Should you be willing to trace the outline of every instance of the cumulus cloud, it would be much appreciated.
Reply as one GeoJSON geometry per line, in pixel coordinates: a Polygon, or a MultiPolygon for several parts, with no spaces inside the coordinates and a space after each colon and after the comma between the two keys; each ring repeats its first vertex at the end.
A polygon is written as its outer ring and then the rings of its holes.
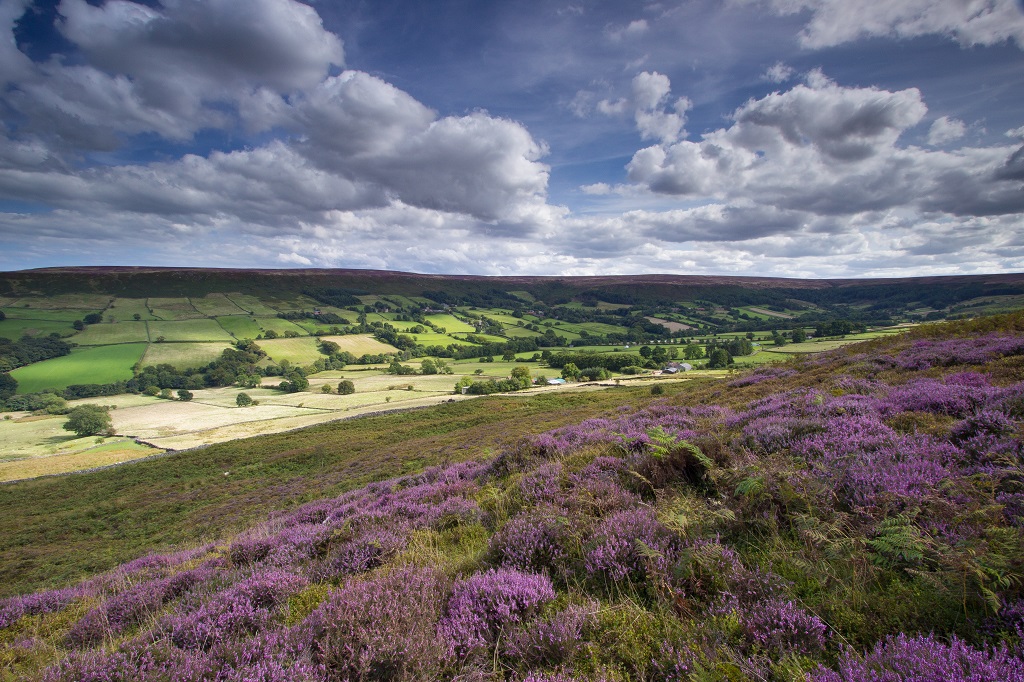
{"type": "Polygon", "coordinates": [[[874,0],[846,0],[840,3],[829,0],[769,0],[770,6],[780,14],[810,13],[810,18],[800,35],[802,45],[809,48],[831,47],[866,37],[884,37],[909,38],[932,34],[949,36],[964,46],[992,45],[1011,40],[1024,49],[1024,16],[1018,0],[901,0],[897,2],[878,2],[874,0]]]}
{"type": "Polygon", "coordinates": [[[242,13],[231,0],[179,0],[154,7],[124,0],[94,6],[82,0],[61,0],[57,27],[66,40],[81,52],[78,60],[51,59],[37,64],[17,49],[13,26],[27,9],[25,2],[5,3],[0,10],[0,28],[8,37],[0,42],[0,78],[17,86],[6,93],[5,103],[18,114],[16,134],[47,137],[54,149],[66,152],[116,149],[127,136],[148,133],[183,142],[203,128],[228,129],[239,116],[253,129],[267,129],[276,119],[267,112],[282,108],[282,98],[318,86],[333,67],[342,66],[344,57],[341,40],[325,29],[313,8],[292,0],[251,0],[242,13]]]}
{"type": "Polygon", "coordinates": [[[962,138],[966,132],[966,126],[962,121],[944,116],[935,120],[929,130],[927,141],[929,145],[936,146],[941,146],[945,144],[962,138]]]}
{"type": "Polygon", "coordinates": [[[610,27],[606,30],[607,37],[613,42],[620,42],[637,38],[645,34],[649,29],[648,22],[644,19],[638,19],[630,22],[624,26],[610,27]]]}
{"type": "Polygon", "coordinates": [[[773,83],[782,83],[791,79],[794,73],[792,68],[781,62],[777,62],[768,68],[763,77],[763,79],[773,83]]]}
{"type": "MultiPolygon", "coordinates": [[[[898,144],[902,134],[922,121],[927,109],[916,88],[893,92],[875,88],[846,88],[820,77],[787,91],[748,101],[732,114],[732,125],[703,135],[701,140],[659,144],[636,151],[627,167],[628,177],[636,186],[657,194],[721,203],[731,210],[697,219],[697,213],[677,222],[683,235],[697,236],[708,219],[722,223],[719,233],[731,238],[756,237],[782,229],[816,225],[816,230],[837,231],[850,229],[852,218],[866,213],[902,209],[964,217],[1019,214],[1024,208],[1024,196],[1015,180],[1024,165],[1024,153],[1005,147],[963,148],[947,151],[932,151],[898,144]],[[751,202],[766,216],[748,220],[752,212],[735,210],[751,202]]],[[[933,128],[934,137],[952,141],[960,127],[947,119],[933,128]]]]}
{"type": "Polygon", "coordinates": [[[684,132],[687,111],[692,108],[692,102],[687,98],[681,97],[670,103],[671,87],[670,79],[662,73],[645,71],[638,74],[631,80],[631,93],[629,98],[622,97],[614,100],[608,99],[601,100],[596,107],[597,111],[608,116],[619,116],[632,113],[638,131],[643,139],[654,139],[663,142],[670,142],[679,138],[684,132]]]}

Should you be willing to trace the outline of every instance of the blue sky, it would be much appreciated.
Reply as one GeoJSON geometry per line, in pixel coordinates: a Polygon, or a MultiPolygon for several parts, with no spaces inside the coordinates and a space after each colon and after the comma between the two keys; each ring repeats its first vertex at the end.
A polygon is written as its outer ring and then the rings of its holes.
{"type": "Polygon", "coordinates": [[[826,277],[871,277],[1024,271],[1024,11],[1019,0],[743,0],[630,3],[576,0],[295,2],[291,0],[0,1],[0,110],[0,270],[69,265],[150,265],[236,267],[353,267],[443,273],[559,275],[662,273],[826,277]]]}

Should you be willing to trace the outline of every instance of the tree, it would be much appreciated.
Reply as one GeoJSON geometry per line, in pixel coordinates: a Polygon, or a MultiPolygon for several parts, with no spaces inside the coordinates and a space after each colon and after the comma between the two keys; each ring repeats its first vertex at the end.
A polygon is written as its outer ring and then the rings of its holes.
{"type": "Polygon", "coordinates": [[[133,314],[133,319],[136,321],[140,321],[141,319],[141,314],[137,313],[133,314]]]}
{"type": "Polygon", "coordinates": [[[168,388],[164,388],[160,390],[159,397],[163,399],[172,399],[172,389],[168,388]]]}
{"type": "Polygon", "coordinates": [[[716,348],[710,353],[707,368],[712,369],[723,369],[733,363],[733,359],[729,353],[725,348],[716,348]]]}
{"type": "Polygon", "coordinates": [[[180,389],[178,392],[178,399],[181,401],[187,402],[192,400],[194,396],[193,393],[186,389],[180,389]]]}
{"type": "Polygon", "coordinates": [[[691,343],[684,348],[684,358],[687,360],[696,360],[704,357],[704,350],[699,344],[691,343]]]}
{"type": "Polygon", "coordinates": [[[78,331],[84,330],[85,326],[85,323],[81,320],[75,320],[72,324],[73,328],[78,331]]]}
{"type": "Polygon", "coordinates": [[[18,383],[9,373],[0,373],[0,400],[4,400],[13,396],[16,394],[18,383]]]}
{"type": "Polygon", "coordinates": [[[806,331],[802,328],[798,328],[793,330],[791,335],[793,343],[801,343],[805,342],[807,338],[806,331]]]}
{"type": "Polygon", "coordinates": [[[6,319],[6,316],[4,312],[2,311],[0,311],[0,321],[2,321],[6,319]]]}
{"type": "Polygon", "coordinates": [[[438,369],[436,364],[433,360],[429,358],[425,358],[421,363],[421,373],[424,375],[432,375],[438,373],[438,369]]]}
{"type": "Polygon", "coordinates": [[[522,387],[525,388],[532,386],[532,382],[529,368],[523,366],[513,367],[511,374],[511,378],[519,382],[522,387]]]}
{"type": "Polygon", "coordinates": [[[97,324],[102,322],[102,315],[99,313],[92,313],[87,315],[83,319],[84,323],[88,325],[93,324],[97,324]]]}
{"type": "Polygon", "coordinates": [[[339,395],[347,395],[355,393],[355,388],[354,383],[350,380],[346,379],[339,382],[337,390],[339,395]]]}
{"type": "Polygon", "coordinates": [[[63,426],[64,430],[71,431],[82,437],[109,433],[112,428],[112,424],[108,409],[102,406],[89,404],[76,407],[69,413],[67,422],[63,426]]]}
{"type": "Polygon", "coordinates": [[[253,405],[253,400],[248,394],[244,393],[239,393],[236,397],[236,405],[239,407],[247,407],[253,405]]]}
{"type": "Polygon", "coordinates": [[[581,376],[579,368],[575,364],[570,362],[564,366],[561,373],[561,377],[567,381],[577,381],[581,376]]]}

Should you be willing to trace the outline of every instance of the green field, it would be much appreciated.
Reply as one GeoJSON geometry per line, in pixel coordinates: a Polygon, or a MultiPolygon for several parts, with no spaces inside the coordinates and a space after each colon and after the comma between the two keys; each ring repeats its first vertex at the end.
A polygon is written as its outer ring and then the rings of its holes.
{"type": "Polygon", "coordinates": [[[13,319],[9,317],[5,320],[0,321],[0,337],[16,340],[25,335],[32,336],[44,336],[55,332],[65,336],[75,331],[69,322],[40,320],[13,319]]]}
{"type": "Polygon", "coordinates": [[[465,346],[474,344],[468,341],[461,339],[457,339],[448,335],[431,332],[425,332],[411,335],[420,345],[427,346],[437,346],[446,347],[452,344],[465,346]]]}
{"type": "Polygon", "coordinates": [[[253,318],[244,315],[220,316],[216,320],[222,328],[237,339],[254,339],[258,336],[262,335],[263,330],[253,318]]]}
{"type": "Polygon", "coordinates": [[[108,310],[105,318],[112,316],[120,321],[134,320],[134,315],[138,314],[141,320],[152,320],[157,319],[151,314],[147,303],[147,299],[135,298],[117,298],[108,310]]]}
{"type": "Polygon", "coordinates": [[[470,332],[474,332],[476,327],[463,321],[450,314],[432,314],[424,316],[424,318],[437,326],[445,328],[447,333],[470,332]]]}
{"type": "Polygon", "coordinates": [[[255,319],[257,324],[265,331],[273,331],[280,335],[288,331],[294,332],[303,336],[309,335],[306,330],[290,321],[284,319],[273,317],[260,317],[255,319]]]}
{"type": "Polygon", "coordinates": [[[279,311],[271,307],[257,297],[250,295],[238,293],[230,293],[225,296],[237,306],[241,309],[253,315],[268,316],[275,316],[279,311]]]}
{"type": "Polygon", "coordinates": [[[199,318],[204,316],[191,303],[188,298],[161,298],[155,297],[148,299],[148,305],[152,310],[155,317],[161,320],[183,320],[199,318]]]}
{"type": "Polygon", "coordinates": [[[98,312],[100,311],[62,310],[6,307],[2,309],[8,319],[37,320],[68,322],[81,319],[90,312],[98,312]]]}
{"type": "Polygon", "coordinates": [[[72,309],[80,311],[79,316],[93,312],[101,312],[106,308],[113,297],[105,294],[75,293],[77,294],[65,294],[42,297],[22,297],[17,300],[15,307],[53,310],[72,309]]]}
{"type": "Polygon", "coordinates": [[[215,320],[203,319],[180,320],[171,322],[163,321],[148,322],[150,338],[155,342],[158,337],[163,337],[165,341],[171,342],[180,341],[234,341],[233,337],[215,320]]]}
{"type": "Polygon", "coordinates": [[[219,358],[223,350],[231,346],[222,342],[181,342],[177,343],[170,343],[150,344],[142,360],[142,366],[153,366],[161,364],[169,364],[179,369],[199,368],[219,358]]]}
{"type": "Polygon", "coordinates": [[[207,316],[213,317],[218,316],[243,314],[247,312],[234,303],[233,301],[224,294],[213,293],[201,298],[193,297],[189,299],[195,309],[207,316]]]}
{"type": "Polygon", "coordinates": [[[129,379],[133,376],[132,367],[142,356],[146,349],[147,343],[135,343],[74,349],[70,355],[40,362],[13,370],[11,374],[18,382],[18,392],[23,394],[40,391],[47,388],[62,389],[73,384],[106,383],[129,379]]]}
{"type": "Polygon", "coordinates": [[[308,337],[291,338],[267,339],[258,341],[259,347],[263,349],[273,361],[279,363],[284,360],[296,365],[307,365],[324,356],[319,352],[317,339],[308,337]]]}
{"type": "Polygon", "coordinates": [[[70,340],[75,343],[85,346],[93,346],[126,343],[149,342],[146,327],[147,323],[143,321],[130,321],[132,322],[105,323],[89,325],[82,331],[74,335],[70,340]]]}

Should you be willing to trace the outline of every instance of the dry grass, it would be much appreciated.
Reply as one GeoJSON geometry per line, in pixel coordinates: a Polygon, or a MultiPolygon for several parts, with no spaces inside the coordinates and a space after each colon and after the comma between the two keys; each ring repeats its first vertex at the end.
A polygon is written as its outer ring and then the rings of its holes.
{"type": "MultiPolygon", "coordinates": [[[[64,452],[49,456],[35,457],[0,463],[0,482],[20,480],[48,475],[62,474],[108,466],[134,460],[161,452],[161,450],[138,444],[128,439],[105,439],[103,444],[69,452],[64,452]]],[[[94,442],[94,438],[89,438],[80,440],[94,442]]]]}

